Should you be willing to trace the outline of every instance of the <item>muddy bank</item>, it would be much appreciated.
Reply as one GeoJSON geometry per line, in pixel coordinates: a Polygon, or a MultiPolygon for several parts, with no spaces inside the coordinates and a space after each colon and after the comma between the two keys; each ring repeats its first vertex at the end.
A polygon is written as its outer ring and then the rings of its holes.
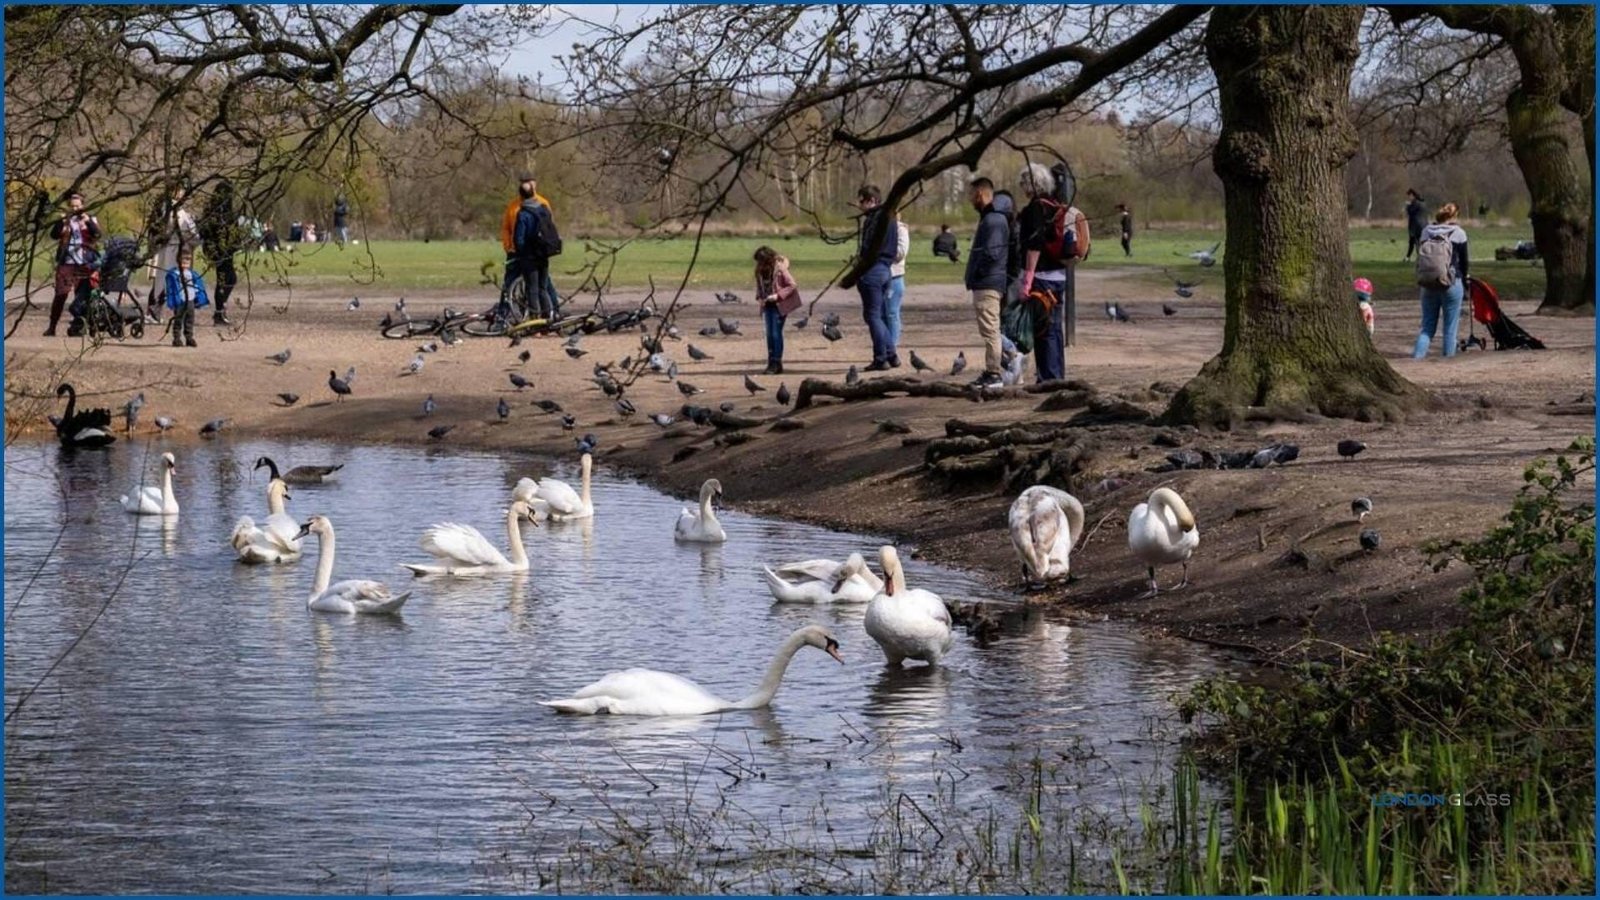
{"type": "MultiPolygon", "coordinates": [[[[135,442],[153,437],[155,416],[170,415],[180,424],[159,440],[182,447],[206,420],[225,416],[234,433],[471,447],[543,454],[573,454],[575,436],[594,432],[601,464],[687,496],[708,476],[721,479],[728,504],[764,514],[894,536],[930,559],[987,573],[996,597],[1015,597],[1020,571],[1004,525],[1017,457],[952,478],[926,467],[929,442],[946,437],[947,424],[1057,426],[1084,412],[1079,399],[1025,393],[980,403],[961,397],[905,397],[845,402],[822,397],[805,411],[789,412],[772,397],[781,382],[795,393],[804,378],[840,380],[849,365],[865,363],[866,332],[850,298],[832,294],[815,312],[840,312],[846,338],[827,343],[813,323],[787,332],[786,373],[764,377],[765,351],[756,307],[695,296],[677,320],[687,340],[666,345],[703,406],[732,401],[736,416],[800,424],[723,430],[680,422],[660,429],[647,414],[678,414],[685,397],[663,377],[647,376],[628,390],[639,414],[624,419],[591,380],[594,364],[640,353],[638,332],[586,337],[582,359],[569,359],[558,339],[532,339],[513,349],[504,340],[474,339],[423,356],[421,373],[401,376],[425,339],[386,342],[375,335],[386,305],[367,290],[360,311],[345,310],[346,296],[259,295],[241,329],[202,328],[200,348],[171,349],[153,332],[141,341],[111,342],[77,359],[80,341],[41,338],[32,320],[7,345],[8,420],[42,433],[35,420],[57,406],[27,398],[51,392],[59,371],[97,404],[117,406],[141,388],[148,400],[135,442]],[[358,369],[351,398],[336,403],[325,381],[353,364],[358,369]],[[578,420],[573,431],[531,404],[553,399],[578,420]],[[699,336],[719,316],[740,319],[740,336],[699,336]],[[441,442],[426,435],[440,423],[456,426],[441,442]],[[288,347],[293,357],[282,367],[264,358],[288,347]],[[691,362],[685,345],[692,342],[712,358],[691,362]],[[741,385],[747,373],[767,390],[752,394],[741,385]],[[495,411],[502,397],[513,411],[503,424],[495,411]],[[512,386],[512,371],[532,382],[530,389],[512,386]],[[283,406],[279,392],[299,394],[296,404],[283,406]],[[428,395],[437,412],[421,416],[428,395]]],[[[1532,303],[1507,307],[1552,348],[1544,353],[1471,353],[1451,361],[1406,359],[1414,325],[1410,308],[1380,309],[1379,345],[1403,374],[1438,394],[1441,408],[1396,425],[1326,422],[1261,425],[1221,434],[1120,422],[1075,428],[1074,487],[1086,505],[1088,540],[1073,553],[1074,582],[1027,600],[1131,620],[1170,633],[1270,655],[1292,648],[1361,645],[1379,630],[1423,634],[1449,623],[1467,574],[1459,565],[1434,574],[1423,548],[1430,541],[1478,535],[1506,511],[1527,462],[1593,430],[1592,403],[1572,405],[1595,380],[1592,327],[1531,317],[1532,303]],[[1176,487],[1195,510],[1202,533],[1188,588],[1142,600],[1144,573],[1126,549],[1125,516],[1151,489],[1176,487]],[[1302,447],[1297,461],[1263,470],[1151,472],[1177,447],[1233,452],[1284,440],[1302,447]],[[1360,551],[1350,501],[1370,496],[1383,545],[1374,554],[1360,551]],[[1370,449],[1352,461],[1338,458],[1333,447],[1342,438],[1362,439],[1370,449]]],[[[1171,300],[1177,314],[1162,315],[1162,299],[1115,272],[1097,272],[1080,287],[1079,346],[1069,350],[1069,374],[1100,395],[1158,412],[1166,396],[1152,384],[1182,384],[1220,345],[1223,312],[1217,299],[1171,300]],[[1108,321],[1099,301],[1116,300],[1135,314],[1132,324],[1108,321]]],[[[966,382],[976,369],[950,377],[953,357],[982,361],[965,296],[954,286],[913,286],[906,301],[902,355],[913,349],[937,369],[918,380],[966,382]]],[[[408,309],[418,314],[475,304],[470,297],[408,293],[408,309]]],[[[1163,586],[1177,582],[1175,570],[1159,573],[1163,586]]]]}

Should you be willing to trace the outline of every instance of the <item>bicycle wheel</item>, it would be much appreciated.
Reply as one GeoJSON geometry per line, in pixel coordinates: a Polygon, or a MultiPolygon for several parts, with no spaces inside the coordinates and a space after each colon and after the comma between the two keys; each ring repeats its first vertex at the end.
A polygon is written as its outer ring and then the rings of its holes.
{"type": "Polygon", "coordinates": [[[495,337],[504,336],[510,327],[504,317],[491,315],[474,315],[456,319],[460,324],[451,327],[458,327],[461,332],[470,336],[479,337],[495,337]]]}
{"type": "Polygon", "coordinates": [[[436,320],[414,321],[408,320],[394,323],[382,330],[382,336],[388,339],[405,339],[417,336],[437,333],[440,329],[440,323],[436,320]]]}

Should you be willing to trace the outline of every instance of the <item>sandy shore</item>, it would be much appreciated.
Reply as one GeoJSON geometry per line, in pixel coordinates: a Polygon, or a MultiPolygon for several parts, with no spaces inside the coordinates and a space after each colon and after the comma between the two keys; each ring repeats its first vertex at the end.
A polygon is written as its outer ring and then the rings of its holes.
{"type": "MultiPolygon", "coordinates": [[[[943,437],[945,421],[1061,423],[1073,412],[1036,412],[1040,395],[977,403],[962,398],[893,398],[846,403],[826,399],[790,416],[805,423],[799,430],[748,429],[754,439],[737,446],[717,446],[715,430],[678,422],[663,431],[645,417],[655,412],[677,413],[684,399],[663,377],[644,377],[628,391],[640,414],[624,420],[590,380],[594,363],[639,354],[638,331],[587,336],[581,361],[567,358],[557,338],[532,339],[513,350],[501,339],[473,339],[425,356],[421,374],[400,376],[424,340],[383,341],[374,328],[395,297],[368,287],[359,311],[345,310],[350,294],[257,292],[248,318],[238,309],[235,329],[215,329],[203,315],[198,349],[173,349],[154,330],[142,340],[112,341],[85,355],[80,339],[42,338],[43,316],[36,310],[7,344],[8,430],[48,436],[41,415],[60,407],[24,397],[50,395],[61,372],[96,403],[116,407],[141,388],[149,401],[139,428],[166,414],[181,424],[163,439],[181,447],[209,419],[227,416],[232,433],[421,444],[433,425],[454,424],[447,445],[571,455],[575,434],[596,433],[601,465],[688,496],[706,476],[722,480],[728,505],[775,516],[894,535],[930,559],[985,571],[1002,597],[1018,588],[1018,567],[1004,524],[1011,493],[951,488],[927,475],[917,438],[943,437]],[[575,433],[531,405],[535,399],[553,399],[579,419],[575,433]],[[356,365],[353,396],[337,404],[325,381],[356,365]],[[909,426],[912,442],[877,425],[889,417],[909,426]],[[504,397],[514,408],[508,423],[498,424],[495,406],[504,397]],[[281,368],[263,357],[289,348],[293,359],[281,368]],[[534,384],[519,392],[508,380],[514,370],[534,384]],[[429,394],[438,406],[431,420],[420,415],[429,394]],[[299,393],[298,404],[281,406],[278,392],[299,393]],[[701,449],[673,463],[690,444],[701,449]]],[[[1296,646],[1359,645],[1376,631],[1427,632],[1453,620],[1453,599],[1467,577],[1459,564],[1433,574],[1422,547],[1431,540],[1479,535],[1507,510],[1527,462],[1593,430],[1593,416],[1569,405],[1594,383],[1593,321],[1536,319],[1532,303],[1507,303],[1507,310],[1552,349],[1542,353],[1469,353],[1452,361],[1408,359],[1416,319],[1410,307],[1379,308],[1379,347],[1407,377],[1436,392],[1442,407],[1397,425],[1327,422],[1271,425],[1232,433],[1167,432],[1192,447],[1237,450],[1286,439],[1303,447],[1297,462],[1268,470],[1149,473],[1171,450],[1151,443],[1164,429],[1131,425],[1088,430],[1097,449],[1084,486],[1114,475],[1129,483],[1110,492],[1083,491],[1091,535],[1073,557],[1074,583],[1029,599],[1132,620],[1179,635],[1271,654],[1296,646]],[[1126,551],[1126,511],[1160,484],[1178,488],[1197,513],[1202,535],[1188,589],[1140,601],[1144,573],[1126,551]],[[1379,553],[1361,554],[1349,502],[1371,496],[1383,542],[1379,553]],[[1348,436],[1366,441],[1370,449],[1352,462],[1338,459],[1333,444],[1348,436]]],[[[1150,384],[1185,382],[1220,346],[1223,310],[1216,297],[1182,301],[1154,294],[1116,271],[1094,271],[1081,277],[1078,346],[1069,350],[1069,376],[1160,409],[1150,384]],[[1103,300],[1117,300],[1134,313],[1134,323],[1111,323],[1100,310],[1103,300]],[[1164,299],[1179,312],[1162,316],[1164,299]]],[[[834,291],[815,310],[840,312],[846,339],[829,345],[812,325],[788,331],[785,376],[760,376],[766,358],[759,313],[753,304],[720,305],[708,293],[689,295],[677,321],[687,338],[714,358],[693,363],[681,342],[666,349],[709,406],[731,399],[743,416],[784,415],[771,393],[784,381],[793,392],[806,376],[835,379],[870,356],[854,295],[834,291]],[[719,315],[741,320],[741,337],[697,335],[719,315]],[[750,396],[740,382],[750,373],[769,391],[750,396]]],[[[970,380],[983,359],[965,294],[957,286],[912,285],[904,304],[903,357],[913,348],[945,377],[958,350],[975,364],[956,380],[970,380]]],[[[417,316],[483,304],[480,296],[407,291],[409,309],[417,316]]]]}

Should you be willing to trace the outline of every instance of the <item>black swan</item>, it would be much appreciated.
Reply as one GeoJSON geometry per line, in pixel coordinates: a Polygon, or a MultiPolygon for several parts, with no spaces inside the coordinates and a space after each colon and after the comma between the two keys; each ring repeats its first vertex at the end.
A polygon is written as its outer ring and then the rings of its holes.
{"type": "Polygon", "coordinates": [[[72,385],[63,382],[56,392],[58,397],[65,395],[68,399],[65,413],[56,425],[57,436],[64,447],[103,447],[115,442],[115,437],[111,432],[112,413],[108,408],[97,408],[80,412],[76,411],[76,392],[72,385]]]}

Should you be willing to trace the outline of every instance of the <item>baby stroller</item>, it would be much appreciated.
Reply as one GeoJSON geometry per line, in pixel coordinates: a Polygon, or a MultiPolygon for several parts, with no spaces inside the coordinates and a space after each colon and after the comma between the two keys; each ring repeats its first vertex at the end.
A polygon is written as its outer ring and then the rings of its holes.
{"type": "Polygon", "coordinates": [[[106,335],[121,340],[128,334],[137,339],[143,337],[144,321],[143,313],[129,287],[129,281],[134,270],[141,263],[138,240],[127,236],[109,239],[92,275],[80,283],[74,305],[80,327],[87,326],[91,337],[106,335]]]}
{"type": "Polygon", "coordinates": [[[1466,289],[1471,305],[1471,317],[1469,321],[1469,338],[1461,343],[1462,350],[1475,344],[1482,349],[1485,342],[1475,335],[1475,323],[1481,322],[1486,325],[1494,341],[1496,350],[1528,349],[1539,350],[1547,349],[1542,342],[1528,333],[1514,322],[1502,310],[1497,293],[1490,284],[1477,278],[1469,278],[1465,279],[1466,289]]]}

